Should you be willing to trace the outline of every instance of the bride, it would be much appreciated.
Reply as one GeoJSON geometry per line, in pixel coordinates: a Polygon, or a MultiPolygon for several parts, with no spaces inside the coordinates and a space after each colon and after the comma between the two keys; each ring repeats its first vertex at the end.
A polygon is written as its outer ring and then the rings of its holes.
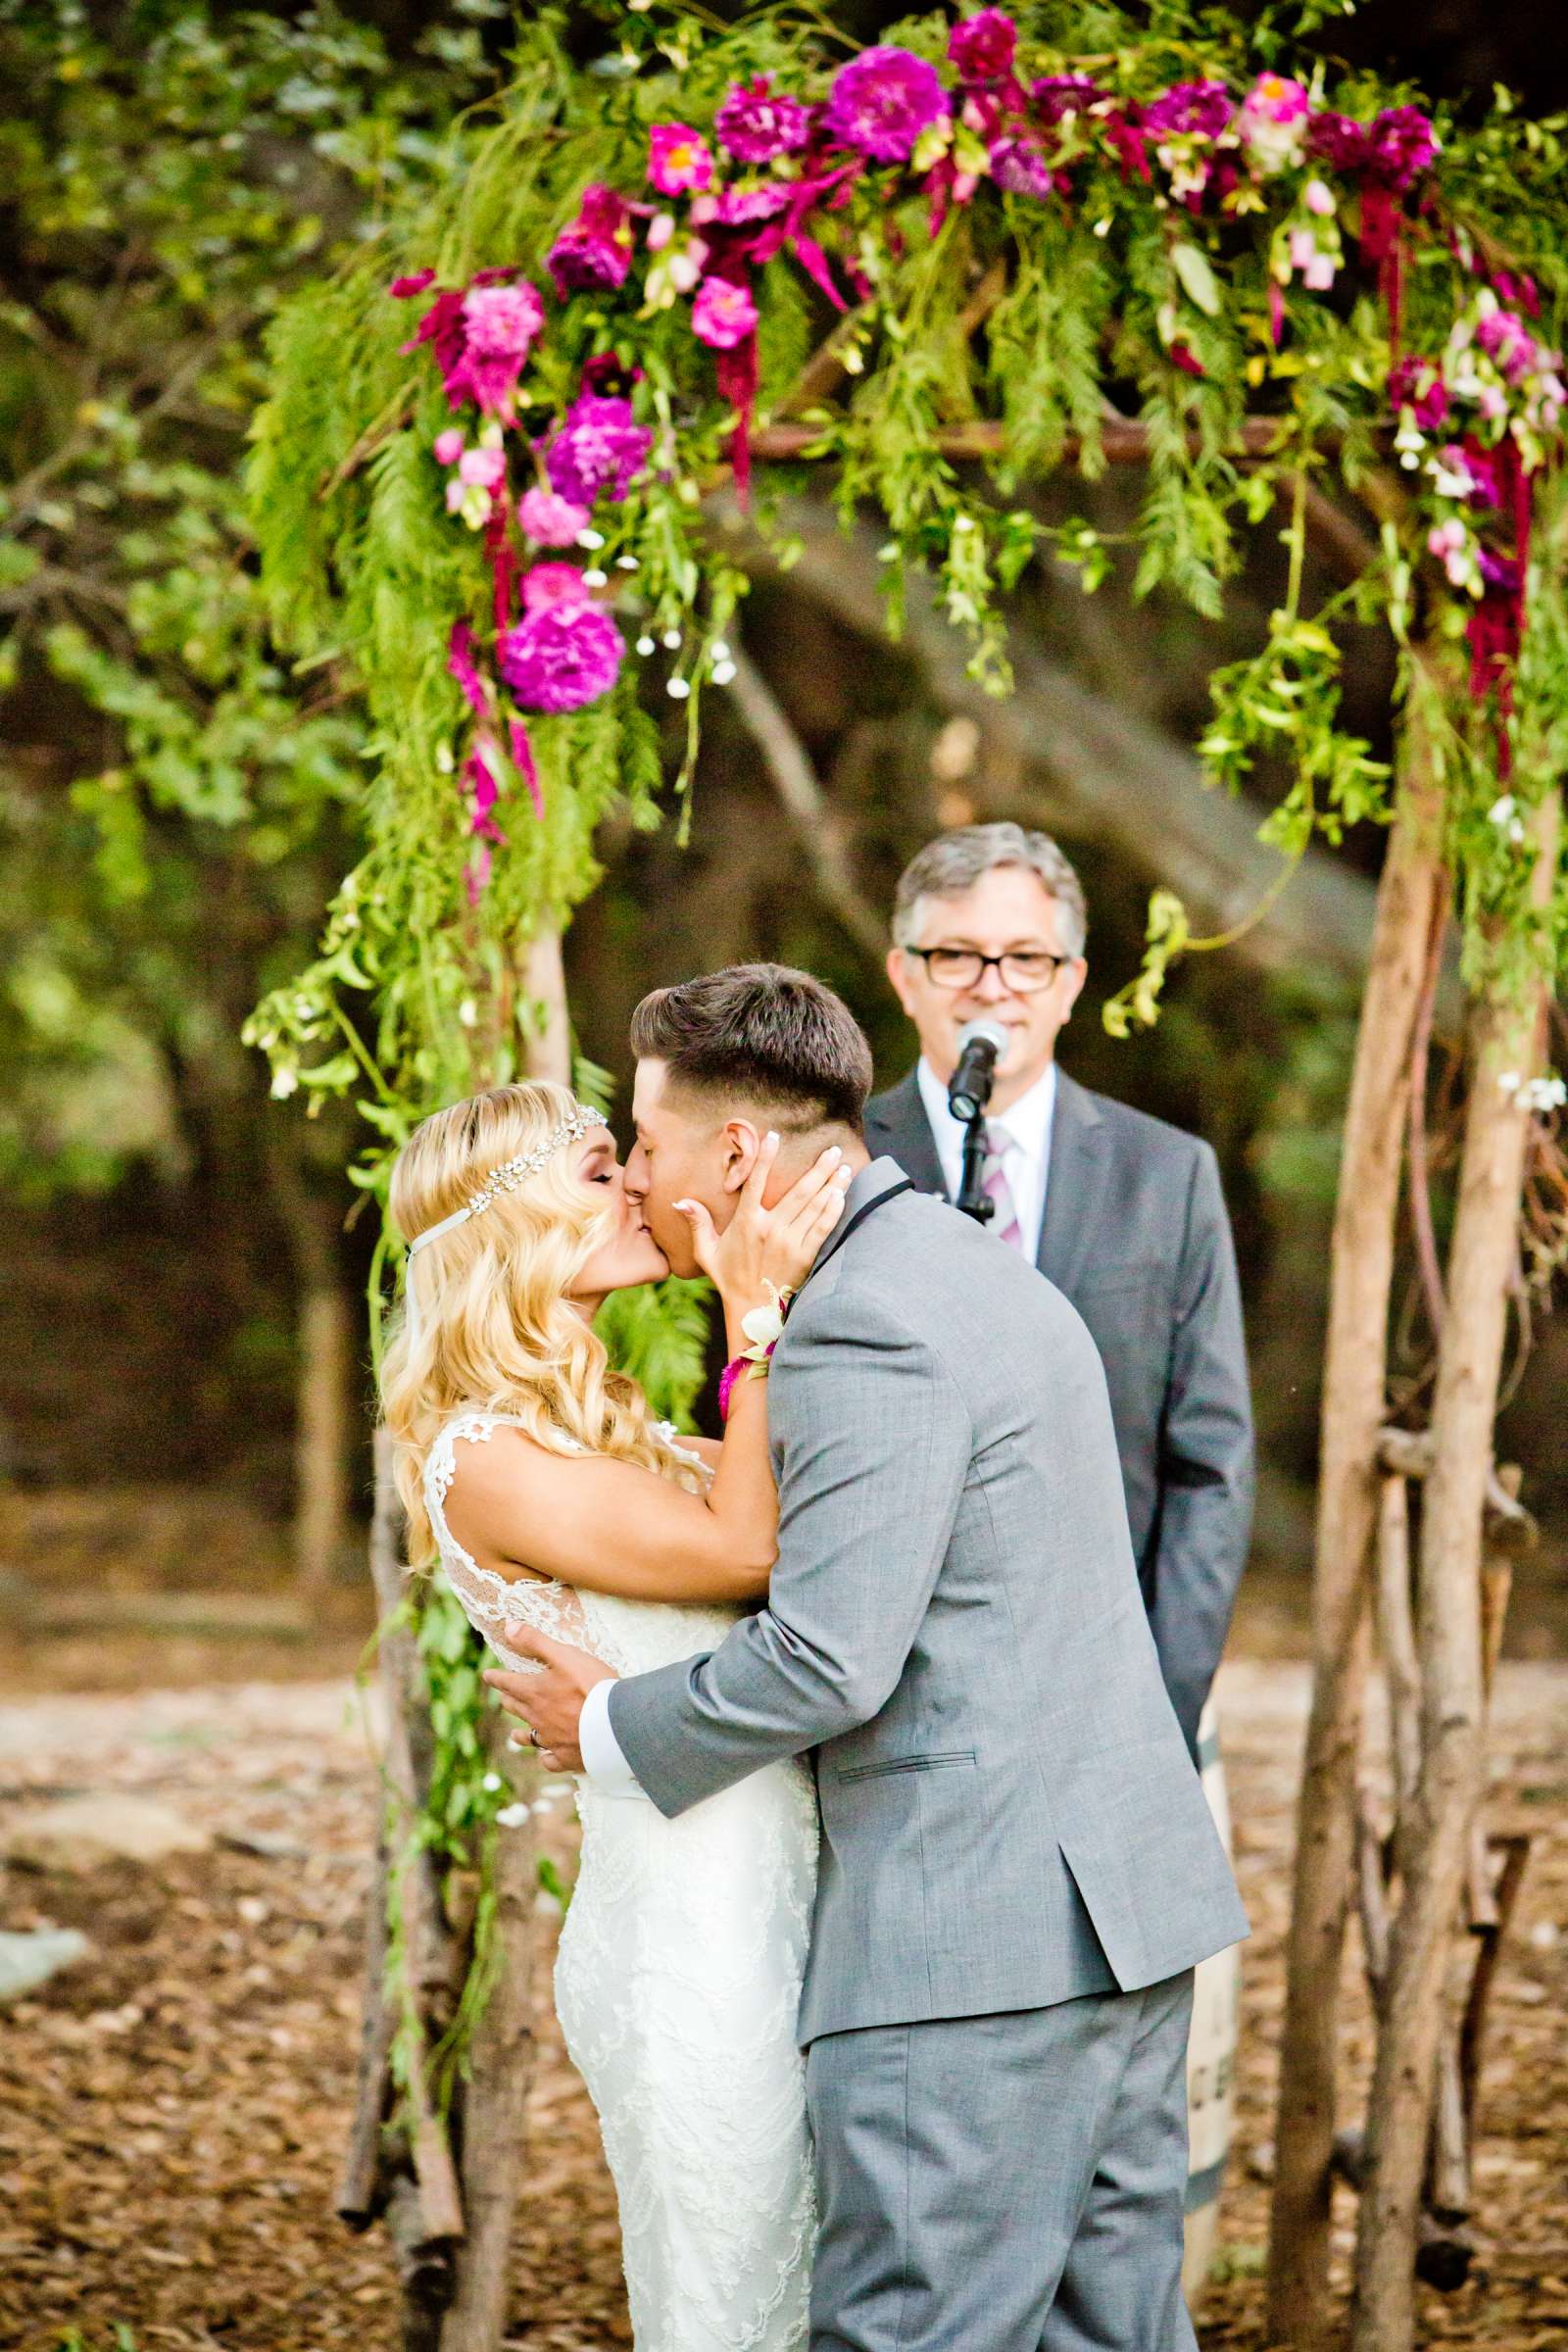
{"type": "MultiPolygon", "coordinates": [[[[765,1596],[777,1531],[763,1380],[735,1382],[722,1446],[656,1423],[636,1384],[611,1368],[592,1318],[611,1292],[657,1281],[668,1273],[601,1119],[549,1082],[504,1085],[426,1118],[400,1153],[392,1178],[391,1214],[410,1245],[404,1322],[384,1356],[382,1396],[415,1560],[435,1554],[470,1620],[506,1666],[527,1667],[497,1639],[509,1617],[591,1650],[623,1675],[713,1649],[740,1610],[765,1596]]],[[[776,1763],[671,1822],[637,1789],[604,1790],[578,1778],[581,1868],[561,1939],[555,1992],[566,2045],[595,2101],[619,2203],[625,2271],[638,2352],[795,2352],[806,2343],[814,2215],[796,2016],[811,1917],[817,1835],[814,1793],[805,1766],[776,1763]]],[[[722,1238],[693,1209],[694,1248],[719,1293],[732,1359],[747,1346],[742,1318],[802,1279],[842,1210],[845,1176],[828,1151],[769,1211],[761,1198],[778,1140],[769,1138],[722,1238]]]]}

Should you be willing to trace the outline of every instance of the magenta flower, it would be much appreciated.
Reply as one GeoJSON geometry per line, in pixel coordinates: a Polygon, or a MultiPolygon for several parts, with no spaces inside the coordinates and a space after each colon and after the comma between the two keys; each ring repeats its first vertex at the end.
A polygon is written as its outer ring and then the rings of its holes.
{"type": "Polygon", "coordinates": [[[1433,162],[1441,149],[1430,118],[1412,105],[1381,111],[1366,133],[1368,166],[1377,176],[1397,193],[1402,193],[1433,162]]]}
{"type": "Polygon", "coordinates": [[[749,84],[740,81],[732,86],[717,113],[714,129],[722,145],[742,164],[767,163],[804,147],[809,138],[810,117],[808,109],[792,97],[771,92],[771,76],[761,73],[749,84]]]}
{"type": "Polygon", "coordinates": [[[522,494],[517,511],[519,524],[526,535],[538,545],[559,548],[574,544],[578,535],[589,523],[589,511],[550,490],[535,487],[522,494]]]}
{"type": "MultiPolygon", "coordinates": [[[[525,281],[517,284],[474,283],[461,299],[457,317],[451,323],[461,334],[461,347],[446,361],[438,328],[435,349],[450,403],[455,408],[471,397],[485,414],[504,415],[510,411],[517,380],[531,348],[544,323],[543,306],[534,288],[525,281]]],[[[437,311],[450,299],[442,296],[437,311]]]]}
{"type": "Polygon", "coordinates": [[[1449,416],[1449,397],[1440,370],[1434,362],[1409,354],[1394,364],[1387,380],[1390,406],[1396,412],[1407,408],[1412,411],[1416,423],[1424,430],[1430,431],[1442,424],[1449,416]]]}
{"type": "Polygon", "coordinates": [[[965,86],[982,86],[1011,77],[1016,52],[1016,28],[1010,17],[998,8],[986,8],[953,25],[948,46],[948,60],[965,86]]]}
{"type": "Polygon", "coordinates": [[[827,124],[838,141],[881,163],[907,161],[924,130],[948,113],[947,98],[934,67],[906,49],[877,44],[850,60],[836,74],[827,105],[827,124]]]}
{"type": "Polygon", "coordinates": [[[998,141],[990,151],[992,172],[999,186],[1007,192],[1040,198],[1050,194],[1055,182],[1054,172],[1043,151],[1034,140],[1026,137],[1007,137],[998,141]]]}
{"type": "Polygon", "coordinates": [[[1259,75],[1245,99],[1238,118],[1238,126],[1254,163],[1265,172],[1276,172],[1298,161],[1304,145],[1306,122],[1311,109],[1307,88],[1298,80],[1272,73],[1259,75]]]}
{"type": "Polygon", "coordinates": [[[524,615],[530,615],[563,606],[586,603],[590,599],[581,571],[576,565],[562,562],[546,562],[534,565],[521,576],[520,593],[524,615]]]}
{"type": "Polygon", "coordinates": [[[408,299],[423,291],[434,282],[436,273],[432,268],[416,273],[399,276],[392,281],[387,291],[395,299],[408,299]]]}
{"type": "Polygon", "coordinates": [[[631,263],[632,242],[629,208],[621,197],[603,183],[593,183],[584,190],[577,220],[562,232],[547,255],[547,266],[561,300],[575,290],[616,290],[623,282],[631,263]]]}
{"type": "Polygon", "coordinates": [[[1106,94],[1089,77],[1077,74],[1043,76],[1032,84],[1031,97],[1034,108],[1045,125],[1054,125],[1067,116],[1087,109],[1102,99],[1106,94]]]}
{"type": "Polygon", "coordinates": [[[709,276],[700,287],[693,305],[692,324],[697,338],[711,349],[732,350],[755,332],[759,318],[758,309],[749,287],[718,276],[709,276]]]}
{"type": "Polygon", "coordinates": [[[506,458],[504,450],[498,447],[477,447],[464,450],[458,460],[457,472],[459,481],[466,486],[478,486],[493,492],[502,486],[506,477],[506,458]]]}
{"type": "Polygon", "coordinates": [[[465,442],[461,427],[447,427],[436,437],[433,444],[433,454],[439,464],[449,466],[458,463],[464,454],[465,442]]]}
{"type": "Polygon", "coordinates": [[[667,196],[699,193],[711,185],[714,158],[698,131],[684,124],[659,124],[651,130],[649,179],[659,192],[667,196]]]}
{"type": "Polygon", "coordinates": [[[1307,135],[1307,151],[1337,171],[1349,174],[1357,173],[1366,168],[1368,157],[1367,128],[1346,115],[1329,109],[1310,117],[1307,135]]]}
{"type": "Polygon", "coordinates": [[[476,665],[476,645],[471,627],[466,618],[454,622],[450,636],[448,665],[449,674],[456,680],[466,700],[475,714],[483,716],[487,710],[487,695],[476,665]]]}
{"type": "Polygon", "coordinates": [[[554,713],[573,710],[600,699],[614,684],[624,654],[624,644],[611,615],[592,602],[560,602],[533,612],[503,636],[497,649],[500,671],[518,700],[527,709],[554,713]]]}
{"type": "Polygon", "coordinates": [[[645,462],[653,440],[652,431],[634,424],[629,401],[617,396],[603,397],[585,393],[569,409],[564,423],[547,445],[544,454],[551,485],[559,496],[589,510],[605,490],[618,503],[645,462]]]}
{"type": "Polygon", "coordinates": [[[1540,356],[1536,341],[1519,318],[1505,309],[1482,313],[1476,323],[1475,340],[1480,349],[1494,361],[1499,370],[1511,384],[1518,384],[1534,370],[1540,356]]]}
{"type": "Polygon", "coordinates": [[[1180,134],[1213,140],[1230,125],[1235,104],[1225,84],[1214,79],[1174,85],[1150,104],[1144,112],[1144,126],[1157,138],[1180,134]]]}
{"type": "Polygon", "coordinates": [[[470,832],[488,842],[504,846],[506,838],[492,813],[500,795],[500,786],[486,745],[476,745],[469,755],[465,767],[465,779],[469,789],[471,805],[470,832]]]}
{"type": "Polygon", "coordinates": [[[711,218],[718,226],[743,226],[773,218],[790,207],[795,197],[795,190],[787,183],[767,182],[753,188],[736,187],[722,190],[716,197],[701,200],[712,206],[711,218]]]}

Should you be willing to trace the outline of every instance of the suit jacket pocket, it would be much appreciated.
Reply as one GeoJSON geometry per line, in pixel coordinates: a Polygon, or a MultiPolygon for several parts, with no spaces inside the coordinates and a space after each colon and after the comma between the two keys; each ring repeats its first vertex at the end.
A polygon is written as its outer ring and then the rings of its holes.
{"type": "Polygon", "coordinates": [[[949,1767],[975,1766],[977,1751],[970,1749],[958,1751],[941,1751],[896,1758],[869,1764],[837,1768],[835,1777],[844,1782],[858,1781],[901,1773],[930,1771],[949,1767]]]}

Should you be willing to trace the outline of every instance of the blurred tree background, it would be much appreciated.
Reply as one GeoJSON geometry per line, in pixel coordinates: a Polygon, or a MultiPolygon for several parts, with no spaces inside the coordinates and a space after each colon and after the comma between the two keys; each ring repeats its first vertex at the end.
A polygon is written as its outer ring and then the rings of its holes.
{"type": "MultiPolygon", "coordinates": [[[[320,674],[291,675],[267,639],[238,488],[268,320],[279,300],[442,167],[448,128],[504,73],[510,16],[495,0],[304,10],[0,0],[0,1474],[12,1493],[0,1568],[26,1579],[51,1529],[60,1562],[94,1575],[108,1546],[139,1544],[150,1578],[202,1583],[225,1563],[175,1555],[230,1530],[235,1579],[303,1575],[318,1595],[352,1568],[365,1483],[360,1242],[337,1122],[270,1108],[264,1063],[237,1043],[244,1012],[310,949],[327,891],[348,860],[344,808],[357,790],[358,718],[320,674]],[[169,1499],[200,1493],[233,1509],[195,1523],[169,1499]]],[[[875,589],[875,550],[802,513],[803,561],[750,599],[734,692],[710,707],[689,845],[611,819],[600,840],[607,877],[566,939],[568,978],[582,1051],[623,1080],[625,1019],[647,986],[756,954],[809,965],[839,986],[868,1026],[884,1082],[906,1066],[908,1042],[880,969],[886,910],[901,864],[939,826],[1007,814],[1054,829],[1081,865],[1092,908],[1091,982],[1062,1056],[1082,1080],[1208,1136],[1221,1155],[1243,1258],[1265,1471],[1258,1546],[1263,1591],[1304,1595],[1330,1207],[1353,1005],[1382,837],[1316,857],[1244,946],[1178,970],[1153,1035],[1112,1043],[1098,1007],[1137,967],[1150,884],[1174,878],[1203,913],[1234,920],[1273,870],[1245,808],[1202,795],[1189,748],[1204,725],[1209,670],[1255,648],[1284,575],[1267,529],[1215,625],[1113,576],[1091,599],[1070,567],[1037,563],[1013,600],[1019,695],[1000,706],[976,697],[942,627],[917,609],[903,646],[886,643],[875,589]]],[[[1537,113],[1562,102],[1568,68],[1524,15],[1463,0],[1378,0],[1320,43],[1451,99],[1525,84],[1537,113]]],[[[1553,1441],[1568,1337],[1547,1325],[1521,1355],[1501,1437],[1549,1534],[1537,1585],[1515,1602],[1514,1642],[1544,1646],[1558,1614],[1568,1471],[1553,1441]]],[[[1371,631],[1347,675],[1346,723],[1385,748],[1392,649],[1371,631]]],[[[1117,476],[1074,488],[1071,511],[1114,534],[1140,485],[1117,476]]],[[[828,13],[866,39],[901,12],[862,0],[828,13]]],[[[578,9],[584,56],[607,47],[617,7],[578,9]]]]}

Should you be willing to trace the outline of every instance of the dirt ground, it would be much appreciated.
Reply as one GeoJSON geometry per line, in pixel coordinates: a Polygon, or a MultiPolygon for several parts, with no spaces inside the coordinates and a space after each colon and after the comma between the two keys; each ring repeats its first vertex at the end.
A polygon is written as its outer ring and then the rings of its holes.
{"type": "MultiPolygon", "coordinates": [[[[0,1870],[0,1927],[78,1926],[93,1941],[90,1959],[0,2016],[0,2345],[7,2352],[115,2352],[128,2339],[142,2352],[310,2352],[340,2345],[391,2352],[398,2342],[390,2262],[378,2236],[350,2237],[330,2215],[357,2043],[361,1921],[375,1784],[367,1729],[346,1680],[293,1680],[264,1682],[15,1697],[0,1709],[0,1805],[85,1789],[156,1794],[215,1836],[213,1850],[150,1868],[106,1865],[86,1876],[0,1870]]],[[[1568,2345],[1568,1666],[1519,1661],[1505,1668],[1497,1701],[1495,1823],[1534,1834],[1532,1861],[1497,1983],[1478,2164],[1481,2255],[1469,2285],[1450,2298],[1422,2294],[1421,2341],[1503,2352],[1568,2345]]],[[[1205,2352],[1262,2352],[1261,2272],[1294,1782],[1306,1702],[1304,1670],[1281,1657],[1241,1659],[1225,1671],[1221,1703],[1242,1880],[1256,1928],[1247,1958],[1238,2133],[1200,2333],[1205,2352]]],[[[559,2046],[541,1968],[532,2188],[519,2231],[509,2345],[531,2352],[577,2352],[628,2343],[613,2207],[590,2108],[559,2046]]],[[[552,1845],[570,1842],[564,1792],[545,1825],[552,1845]]],[[[1353,2209],[1342,2191],[1340,2260],[1348,2253],[1353,2209]]],[[[1348,2033],[1364,2056],[1365,2013],[1357,1996],[1348,2033]]],[[[538,1934],[546,1953],[557,1922],[542,1900],[538,1934]]],[[[317,1672],[341,1661],[317,1648],[317,1672]]]]}

